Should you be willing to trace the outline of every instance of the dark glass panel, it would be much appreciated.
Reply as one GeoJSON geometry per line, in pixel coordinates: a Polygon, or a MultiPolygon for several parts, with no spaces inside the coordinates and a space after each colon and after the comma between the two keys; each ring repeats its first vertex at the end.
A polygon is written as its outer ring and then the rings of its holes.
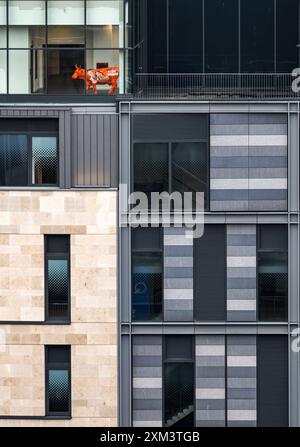
{"type": "Polygon", "coordinates": [[[167,4],[166,0],[150,0],[148,3],[148,30],[147,34],[148,40],[148,73],[163,73],[167,72],[167,4]]]}
{"type": "Polygon", "coordinates": [[[166,363],[164,367],[164,425],[167,427],[189,427],[193,426],[194,418],[194,367],[193,363],[166,363]]]}
{"type": "Polygon", "coordinates": [[[162,313],[162,273],[163,269],[162,260],[162,255],[155,253],[134,253],[132,256],[132,316],[133,320],[160,320],[162,313]]]}
{"type": "Polygon", "coordinates": [[[32,137],[32,184],[57,184],[57,141],[56,137],[32,137]]]}
{"type": "Polygon", "coordinates": [[[205,72],[212,73],[221,73],[238,72],[238,35],[239,31],[238,18],[238,0],[210,0],[205,2],[205,72]]]}
{"type": "Polygon", "coordinates": [[[69,265],[68,260],[64,259],[49,259],[47,263],[48,268],[47,269],[48,298],[48,313],[49,319],[67,319],[68,317],[69,284],[69,265]]]}
{"type": "Polygon", "coordinates": [[[287,254],[278,252],[262,252],[258,254],[258,284],[259,306],[259,321],[284,321],[287,319],[288,301],[288,265],[287,254]]]}
{"type": "Polygon", "coordinates": [[[298,41],[298,24],[299,20],[298,11],[298,0],[276,0],[276,6],[277,12],[276,16],[277,22],[276,24],[277,28],[277,72],[290,73],[294,68],[298,67],[298,47],[297,49],[298,41]]]}
{"type": "Polygon", "coordinates": [[[240,1],[241,9],[241,72],[257,73],[274,72],[274,0],[244,0],[240,1]]]}
{"type": "Polygon", "coordinates": [[[28,181],[28,143],[27,136],[23,135],[0,135],[0,186],[26,186],[28,181]]]}
{"type": "Polygon", "coordinates": [[[150,197],[150,192],[161,192],[169,190],[168,185],[168,144],[158,143],[136,143],[134,146],[134,191],[140,191],[145,193],[150,197]]]}
{"type": "Polygon", "coordinates": [[[68,235],[53,235],[49,236],[46,236],[46,248],[47,254],[51,253],[58,254],[69,254],[70,244],[70,239],[68,235]]]}
{"type": "Polygon", "coordinates": [[[169,361],[180,360],[194,360],[194,348],[193,337],[188,335],[184,336],[180,335],[168,335],[165,339],[165,346],[164,359],[169,361]]]}
{"type": "Polygon", "coordinates": [[[169,73],[201,73],[203,70],[203,57],[202,44],[203,40],[202,33],[202,0],[169,0],[169,73]]]}
{"type": "MultiPolygon", "coordinates": [[[[188,192],[203,192],[207,200],[208,182],[208,176],[207,143],[197,142],[185,142],[183,143],[172,143],[172,192],[177,191],[181,193],[188,192]]],[[[195,207],[195,194],[193,197],[193,204],[195,207]]]]}
{"type": "Polygon", "coordinates": [[[49,402],[49,413],[64,413],[69,411],[69,371],[61,369],[57,369],[53,370],[49,370],[48,396],[49,402]]]}

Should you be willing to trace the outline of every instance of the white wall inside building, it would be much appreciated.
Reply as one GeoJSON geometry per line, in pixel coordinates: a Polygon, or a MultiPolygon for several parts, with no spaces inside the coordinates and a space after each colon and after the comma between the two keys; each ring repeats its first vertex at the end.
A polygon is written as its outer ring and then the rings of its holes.
{"type": "Polygon", "coordinates": [[[48,24],[55,25],[84,25],[84,1],[82,0],[67,1],[48,0],[48,24]]]}
{"type": "Polygon", "coordinates": [[[9,5],[9,23],[12,25],[40,25],[45,24],[45,6],[44,1],[34,1],[21,0],[17,1],[10,1],[9,5]]]}

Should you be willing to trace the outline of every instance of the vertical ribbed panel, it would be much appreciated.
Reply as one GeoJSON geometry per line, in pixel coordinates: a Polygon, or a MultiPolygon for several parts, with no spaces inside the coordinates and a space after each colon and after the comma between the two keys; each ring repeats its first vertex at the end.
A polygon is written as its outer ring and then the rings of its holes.
{"type": "Polygon", "coordinates": [[[185,228],[165,228],[164,231],[164,321],[193,321],[193,238],[186,237],[185,228]]]}
{"type": "Polygon", "coordinates": [[[158,427],[162,426],[162,337],[154,335],[133,336],[132,351],[132,387],[133,391],[132,402],[132,418],[134,427],[158,427]]]}
{"type": "Polygon", "coordinates": [[[196,426],[201,427],[221,427],[225,426],[225,336],[221,335],[197,335],[196,340],[196,426]]]}
{"type": "Polygon", "coordinates": [[[227,321],[256,321],[256,225],[227,225],[227,321]]]}
{"type": "Polygon", "coordinates": [[[256,368],[257,363],[256,350],[256,335],[229,335],[227,338],[227,423],[229,427],[248,426],[257,426],[256,393],[257,384],[256,375],[257,377],[256,368]]]}

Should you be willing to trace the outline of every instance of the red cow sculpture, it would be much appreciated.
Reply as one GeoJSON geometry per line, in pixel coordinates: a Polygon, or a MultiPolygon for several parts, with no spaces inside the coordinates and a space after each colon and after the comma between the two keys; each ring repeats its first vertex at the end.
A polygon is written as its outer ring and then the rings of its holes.
{"type": "Polygon", "coordinates": [[[116,94],[117,88],[117,84],[119,76],[119,67],[110,67],[98,69],[90,69],[86,70],[80,66],[75,65],[75,70],[72,76],[73,79],[80,79],[86,81],[86,93],[92,87],[95,95],[97,92],[97,85],[110,85],[111,87],[108,93],[111,94],[116,94]]]}

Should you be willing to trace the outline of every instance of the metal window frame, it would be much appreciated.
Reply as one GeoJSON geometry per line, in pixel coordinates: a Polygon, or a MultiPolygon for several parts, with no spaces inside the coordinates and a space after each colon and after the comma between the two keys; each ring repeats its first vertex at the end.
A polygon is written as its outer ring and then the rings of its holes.
{"type": "Polygon", "coordinates": [[[45,345],[44,349],[45,367],[45,415],[53,417],[72,417],[72,381],[71,374],[72,354],[71,345],[62,345],[66,348],[69,348],[70,358],[70,362],[68,363],[57,362],[57,363],[52,362],[52,363],[48,361],[49,353],[48,355],[49,348],[59,346],[57,345],[45,345]],[[63,370],[63,369],[68,371],[68,376],[69,380],[68,385],[68,411],[62,412],[57,412],[49,411],[49,405],[50,401],[49,396],[49,371],[52,370],[63,370]]]}
{"type": "Polygon", "coordinates": [[[54,324],[58,323],[59,324],[63,323],[68,325],[71,321],[71,244],[70,235],[64,234],[53,234],[49,235],[44,235],[44,281],[45,317],[45,322],[54,324]],[[52,319],[49,315],[49,298],[48,275],[48,260],[66,260],[68,264],[68,292],[67,307],[68,305],[67,313],[67,317],[64,319],[52,319]],[[56,252],[58,253],[48,253],[47,246],[48,238],[57,236],[63,236],[68,237],[68,253],[56,252]]]}

